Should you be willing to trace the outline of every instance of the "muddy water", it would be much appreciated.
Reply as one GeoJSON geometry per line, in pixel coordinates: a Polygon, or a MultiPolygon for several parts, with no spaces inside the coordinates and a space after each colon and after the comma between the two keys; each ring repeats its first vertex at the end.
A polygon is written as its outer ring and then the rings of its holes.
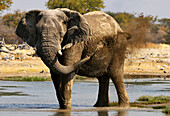
{"type": "MultiPolygon", "coordinates": [[[[56,100],[54,88],[52,82],[24,82],[4,81],[0,81],[0,116],[13,116],[11,115],[18,116],[22,115],[29,116],[35,115],[38,116],[46,116],[71,115],[81,115],[116,116],[133,116],[137,115],[141,116],[145,115],[148,116],[152,115],[159,116],[166,116],[159,110],[149,110],[151,109],[143,110],[127,110],[129,111],[121,110],[99,110],[95,109],[92,107],[95,102],[97,98],[98,85],[97,81],[93,80],[95,81],[87,81],[75,82],[73,87],[72,100],[72,109],[75,110],[93,109],[95,110],[85,111],[80,111],[62,112],[58,112],[59,104],[58,106],[58,101],[56,100]]],[[[131,102],[135,101],[139,96],[146,95],[156,96],[161,95],[166,95],[166,96],[170,95],[170,80],[165,80],[156,78],[154,79],[131,79],[125,80],[127,91],[131,102]]],[[[109,91],[110,97],[110,101],[117,101],[117,97],[115,89],[112,83],[110,83],[109,91]]]]}

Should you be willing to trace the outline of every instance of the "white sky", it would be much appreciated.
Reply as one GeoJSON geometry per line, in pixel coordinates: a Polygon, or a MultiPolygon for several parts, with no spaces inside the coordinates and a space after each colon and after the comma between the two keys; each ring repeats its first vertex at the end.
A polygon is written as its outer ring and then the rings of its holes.
{"type": "MultiPolygon", "coordinates": [[[[105,6],[107,6],[103,9],[102,9],[103,11],[120,12],[125,12],[123,11],[130,13],[136,13],[138,14],[143,13],[145,15],[149,15],[158,16],[158,18],[170,18],[170,0],[104,0],[105,6]]],[[[7,13],[8,12],[13,12],[15,10],[20,9],[22,11],[26,11],[34,9],[39,9],[43,10],[48,9],[45,7],[45,3],[49,0],[13,0],[13,3],[10,9],[12,10],[4,11],[3,15],[7,13]]]]}

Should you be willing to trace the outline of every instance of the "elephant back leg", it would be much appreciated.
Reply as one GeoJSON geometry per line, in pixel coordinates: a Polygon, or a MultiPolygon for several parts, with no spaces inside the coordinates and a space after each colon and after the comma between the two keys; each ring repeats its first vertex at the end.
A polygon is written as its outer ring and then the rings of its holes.
{"type": "Polygon", "coordinates": [[[128,107],[129,105],[129,99],[124,83],[123,76],[124,60],[122,60],[118,58],[117,58],[113,60],[115,61],[114,62],[109,68],[108,74],[111,79],[113,82],[115,86],[118,96],[118,102],[120,107],[128,107]]]}
{"type": "Polygon", "coordinates": [[[126,33],[118,33],[116,37],[113,42],[112,44],[111,42],[112,47],[110,49],[112,57],[112,59],[108,68],[108,72],[107,72],[109,76],[112,80],[115,86],[118,96],[118,100],[119,106],[126,107],[130,106],[129,105],[129,98],[127,92],[125,88],[123,77],[124,69],[124,65],[125,55],[127,44],[127,38],[126,33]]]}
{"type": "Polygon", "coordinates": [[[109,106],[109,97],[108,93],[109,89],[109,82],[110,78],[107,76],[103,76],[101,77],[97,77],[99,83],[98,98],[96,104],[95,103],[94,107],[104,107],[109,106]]]}

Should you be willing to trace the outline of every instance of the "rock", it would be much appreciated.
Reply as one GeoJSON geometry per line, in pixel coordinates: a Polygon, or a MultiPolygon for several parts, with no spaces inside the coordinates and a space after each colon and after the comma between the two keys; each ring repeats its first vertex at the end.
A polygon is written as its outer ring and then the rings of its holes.
{"type": "Polygon", "coordinates": [[[136,69],[139,70],[141,70],[141,68],[136,69]]]}
{"type": "Polygon", "coordinates": [[[161,60],[156,60],[157,64],[158,63],[164,62],[161,60]]]}
{"type": "Polygon", "coordinates": [[[165,70],[164,73],[167,73],[165,70]]]}
{"type": "Polygon", "coordinates": [[[31,68],[35,66],[31,65],[30,65],[31,68]]]}
{"type": "Polygon", "coordinates": [[[27,59],[26,58],[26,55],[24,55],[20,58],[23,60],[27,59]]]}
{"type": "Polygon", "coordinates": [[[9,59],[11,60],[15,60],[15,59],[14,55],[11,55],[9,59]]]}
{"type": "Polygon", "coordinates": [[[10,57],[8,54],[6,56],[2,58],[3,60],[8,61],[10,57]]]}
{"type": "Polygon", "coordinates": [[[162,62],[166,63],[170,63],[170,59],[161,59],[156,61],[159,63],[163,63],[162,62]]]}
{"type": "Polygon", "coordinates": [[[44,70],[43,70],[39,73],[44,73],[44,70]]]}
{"type": "Polygon", "coordinates": [[[163,67],[168,68],[168,66],[167,65],[163,65],[163,67]]]}
{"type": "Polygon", "coordinates": [[[9,54],[8,54],[5,56],[8,60],[10,58],[9,54]]]}
{"type": "Polygon", "coordinates": [[[8,58],[6,57],[1,58],[6,61],[8,61],[8,58]]]}
{"type": "Polygon", "coordinates": [[[162,68],[161,66],[160,70],[164,70],[163,66],[162,68]]]}
{"type": "Polygon", "coordinates": [[[145,56],[141,59],[145,59],[149,60],[152,59],[148,56],[145,56]]]}
{"type": "Polygon", "coordinates": [[[150,53],[150,55],[156,55],[154,53],[150,53]]]}

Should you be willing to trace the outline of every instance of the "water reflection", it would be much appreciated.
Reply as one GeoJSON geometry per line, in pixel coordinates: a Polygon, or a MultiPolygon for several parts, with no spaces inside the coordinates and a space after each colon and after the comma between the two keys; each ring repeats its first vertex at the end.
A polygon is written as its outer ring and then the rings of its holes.
{"type": "MultiPolygon", "coordinates": [[[[128,115],[128,111],[120,110],[122,111],[111,111],[113,112],[109,111],[105,110],[106,111],[97,111],[97,115],[98,116],[127,116],[128,115]]],[[[76,114],[79,115],[92,115],[96,114],[96,112],[95,111],[91,112],[83,112],[82,114],[79,112],[70,112],[66,111],[64,112],[57,112],[52,116],[73,116],[71,115],[75,116],[76,114]]]]}
{"type": "Polygon", "coordinates": [[[0,92],[0,97],[3,96],[30,96],[28,94],[24,94],[21,92],[0,92]]]}
{"type": "Polygon", "coordinates": [[[58,112],[53,115],[54,116],[71,116],[71,112],[58,112]]]}
{"type": "Polygon", "coordinates": [[[118,111],[118,115],[116,116],[127,116],[128,115],[128,111],[118,111]]]}
{"type": "Polygon", "coordinates": [[[98,116],[108,116],[108,111],[98,111],[98,116]]]}

